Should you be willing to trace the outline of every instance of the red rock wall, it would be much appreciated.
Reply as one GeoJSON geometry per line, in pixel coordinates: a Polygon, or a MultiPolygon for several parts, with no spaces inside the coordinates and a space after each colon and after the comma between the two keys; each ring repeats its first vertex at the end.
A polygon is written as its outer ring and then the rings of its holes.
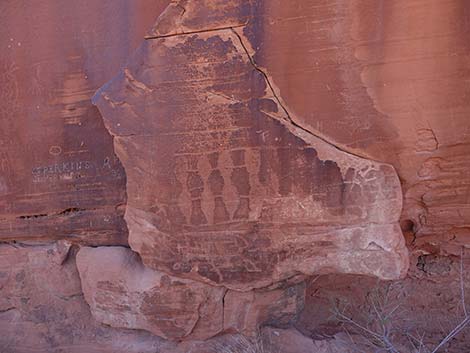
{"type": "MultiPolygon", "coordinates": [[[[389,279],[403,275],[408,265],[402,230],[412,253],[459,254],[461,247],[470,244],[470,181],[469,60],[470,4],[464,0],[359,0],[311,1],[251,0],[155,1],[145,0],[63,1],[49,0],[40,2],[4,1],[0,4],[0,200],[0,302],[0,352],[144,352],[206,349],[204,344],[187,342],[177,347],[139,329],[170,339],[204,339],[220,333],[256,333],[258,324],[291,325],[302,308],[305,290],[301,282],[310,274],[344,272],[370,274],[389,279]],[[142,259],[121,247],[92,249],[83,246],[130,246],[142,259]],[[95,99],[102,113],[91,103],[92,95],[103,85],[95,99]]],[[[211,340],[211,350],[240,336],[211,340]]]]}
{"type": "Polygon", "coordinates": [[[127,232],[121,207],[126,201],[124,172],[113,151],[112,139],[105,129],[99,112],[91,103],[91,97],[99,86],[111,78],[137,46],[159,12],[167,5],[167,1],[142,0],[76,1],[49,0],[45,1],[4,1],[0,2],[0,165],[0,291],[0,352],[5,353],[32,352],[154,352],[160,345],[159,340],[147,333],[112,329],[103,326],[94,320],[84,299],[73,253],[65,243],[48,244],[59,239],[82,244],[127,244],[127,232]],[[34,245],[30,241],[46,243],[34,245]]]}
{"type": "MultiPolygon", "coordinates": [[[[263,33],[257,27],[257,6],[243,1],[213,5],[210,1],[179,1],[171,4],[158,19],[146,40],[116,77],[99,90],[93,100],[101,111],[106,126],[114,138],[115,149],[126,171],[128,198],[125,217],[129,230],[129,246],[142,257],[143,264],[153,270],[154,285],[148,288],[129,283],[125,269],[105,276],[90,269],[128,261],[104,263],[103,257],[121,258],[118,249],[97,251],[80,250],[78,265],[87,299],[97,320],[115,327],[144,328],[170,339],[210,338],[229,326],[230,304],[235,303],[238,311],[271,311],[268,316],[254,312],[248,319],[255,321],[238,325],[246,335],[248,327],[276,321],[282,300],[269,300],[276,295],[264,294],[264,303],[254,305],[255,290],[274,288],[295,277],[297,281],[316,273],[349,273],[373,275],[386,279],[396,279],[406,274],[409,259],[398,223],[402,202],[401,186],[392,166],[355,156],[300,126],[290,115],[268,73],[259,68],[253,58],[257,38],[263,33]],[[142,306],[165,307],[164,312],[154,311],[166,325],[159,322],[148,323],[142,306]],[[179,300],[186,292],[206,315],[198,315],[192,303],[179,300]],[[230,290],[223,301],[214,288],[226,288],[230,290]],[[214,323],[211,327],[200,328],[205,320],[214,323]],[[166,303],[162,298],[175,297],[175,303],[166,303]],[[111,286],[100,287],[107,276],[111,286]],[[122,316],[113,314],[123,304],[122,316]],[[190,323],[199,317],[198,325],[190,323]]],[[[303,296],[292,296],[293,311],[302,306],[303,296]]]]}
{"type": "Polygon", "coordinates": [[[470,4],[466,0],[444,1],[412,0],[394,1],[354,0],[350,1],[280,1],[258,2],[258,25],[261,29],[254,33],[256,53],[253,60],[269,73],[296,122],[336,143],[347,151],[392,164],[396,169],[402,181],[405,200],[402,223],[420,248],[428,243],[436,245],[433,251],[445,250],[455,254],[456,248],[468,242],[470,217],[469,194],[470,140],[468,115],[470,87],[466,81],[469,76],[469,45],[468,41],[470,4]]]}
{"type": "Polygon", "coordinates": [[[168,1],[110,1],[44,1],[31,3],[27,1],[5,1],[0,4],[0,41],[2,48],[0,59],[1,88],[0,93],[0,240],[40,240],[65,239],[91,244],[127,244],[125,224],[122,220],[122,210],[117,208],[125,203],[125,174],[113,151],[112,139],[105,129],[99,112],[91,103],[90,98],[98,87],[111,78],[139,43],[145,32],[155,20],[155,14],[162,11],[168,1]]]}

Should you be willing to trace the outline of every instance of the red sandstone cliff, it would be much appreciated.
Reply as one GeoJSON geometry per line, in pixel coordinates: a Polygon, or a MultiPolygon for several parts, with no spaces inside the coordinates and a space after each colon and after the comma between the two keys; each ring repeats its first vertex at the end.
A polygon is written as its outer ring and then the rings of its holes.
{"type": "MultiPolygon", "coordinates": [[[[267,350],[297,353],[347,349],[336,335],[341,330],[330,317],[331,299],[345,298],[360,312],[371,288],[389,286],[388,282],[377,283],[368,276],[395,281],[391,292],[405,313],[396,322],[401,329],[424,331],[434,344],[461,314],[461,289],[470,286],[470,277],[459,273],[467,264],[464,248],[470,245],[470,179],[469,60],[470,6],[465,0],[265,1],[260,0],[98,1],[45,1],[41,2],[9,1],[1,2],[0,61],[0,352],[221,352],[246,352],[256,349],[249,340],[259,334],[267,350]]],[[[470,346],[464,331],[449,348],[461,353],[470,346]]]]}

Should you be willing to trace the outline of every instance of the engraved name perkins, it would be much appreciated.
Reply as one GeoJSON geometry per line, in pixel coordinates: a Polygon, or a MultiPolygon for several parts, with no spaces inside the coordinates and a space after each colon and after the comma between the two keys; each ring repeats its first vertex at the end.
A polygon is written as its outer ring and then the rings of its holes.
{"type": "Polygon", "coordinates": [[[93,163],[90,161],[66,161],[62,162],[46,166],[40,166],[32,168],[33,181],[39,181],[53,177],[59,177],[63,175],[69,175],[74,173],[91,169],[93,167],[93,163]]]}
{"type": "Polygon", "coordinates": [[[99,175],[110,177],[116,179],[121,179],[125,177],[125,174],[123,173],[117,158],[112,158],[107,155],[101,163],[98,161],[83,160],[73,161],[65,161],[47,165],[39,166],[32,168],[32,180],[34,183],[47,182],[62,180],[68,180],[91,177],[95,177],[99,175]]]}

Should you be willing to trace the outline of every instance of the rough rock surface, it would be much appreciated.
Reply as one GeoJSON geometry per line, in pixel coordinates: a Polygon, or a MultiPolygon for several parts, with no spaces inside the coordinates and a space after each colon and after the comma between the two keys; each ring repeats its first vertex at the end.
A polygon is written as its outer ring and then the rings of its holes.
{"type": "Polygon", "coordinates": [[[467,244],[470,233],[469,173],[470,167],[470,128],[468,123],[470,86],[466,83],[470,76],[468,61],[470,46],[467,39],[470,14],[470,2],[463,0],[436,1],[420,0],[365,1],[322,0],[311,2],[300,0],[213,1],[203,0],[198,7],[191,1],[179,1],[172,4],[148,36],[155,37],[196,32],[208,29],[232,27],[245,36],[254,63],[269,75],[270,81],[296,124],[354,154],[392,164],[402,179],[405,203],[401,219],[404,228],[420,249],[458,254],[459,246],[467,244]],[[203,7],[210,7],[212,11],[203,11],[203,7]]]}
{"type": "Polygon", "coordinates": [[[94,320],[83,297],[79,276],[76,268],[73,250],[69,254],[67,245],[55,243],[56,244],[34,245],[18,244],[12,245],[4,244],[0,245],[0,352],[5,353],[105,353],[154,353],[165,345],[162,340],[143,331],[115,329],[104,326],[94,320]]]}
{"type": "Polygon", "coordinates": [[[84,295],[96,320],[111,326],[125,328],[144,329],[166,339],[207,339],[221,332],[223,328],[223,300],[225,292],[223,288],[210,286],[197,282],[176,278],[143,266],[137,254],[128,249],[121,247],[111,247],[89,248],[85,247],[80,249],[77,258],[77,265],[80,275],[84,295]]]}
{"type": "Polygon", "coordinates": [[[83,293],[95,319],[99,322],[118,328],[144,329],[162,337],[173,340],[202,340],[214,336],[223,331],[255,336],[260,325],[288,326],[294,322],[303,307],[305,292],[304,282],[294,285],[287,285],[283,288],[271,290],[243,292],[227,291],[221,287],[212,286],[199,282],[174,277],[145,267],[137,254],[123,247],[104,247],[94,248],[82,247],[77,255],[77,265],[81,280],[83,293]]]}
{"type": "MultiPolygon", "coordinates": [[[[352,346],[350,341],[355,339],[345,334],[339,334],[330,338],[321,340],[313,340],[294,329],[286,329],[282,330],[269,328],[265,328],[262,332],[262,341],[261,346],[263,350],[268,352],[291,353],[342,353],[373,352],[368,347],[361,345],[352,346]]],[[[403,353],[409,353],[407,352],[400,352],[403,353]]]]}
{"type": "Polygon", "coordinates": [[[305,290],[305,282],[272,290],[261,290],[245,292],[238,292],[229,290],[224,297],[224,330],[227,332],[235,332],[254,337],[259,333],[259,327],[267,325],[278,327],[288,327],[294,323],[304,306],[305,290]]]}
{"type": "Polygon", "coordinates": [[[4,353],[160,353],[194,353],[221,352],[246,353],[256,348],[249,340],[240,335],[222,335],[209,341],[194,341],[177,344],[167,342],[145,331],[137,330],[116,329],[99,323],[93,317],[83,295],[75,260],[75,250],[63,243],[36,245],[19,243],[14,245],[4,244],[0,245],[0,351],[4,353]]]}
{"type": "MultiPolygon", "coordinates": [[[[411,265],[407,278],[397,281],[378,281],[371,277],[335,274],[316,277],[307,286],[305,308],[295,325],[303,334],[316,340],[331,337],[344,330],[344,324],[338,323],[338,317],[331,314],[337,308],[343,308],[346,315],[352,318],[361,325],[367,324],[377,330],[378,318],[375,310],[379,307],[379,313],[392,313],[387,320],[387,324],[392,326],[396,334],[393,344],[402,346],[399,352],[412,348],[409,339],[409,334],[422,336],[428,351],[432,351],[440,341],[461,322],[464,317],[461,295],[462,287],[467,296],[470,291],[470,258],[467,251],[463,257],[463,261],[455,257],[429,255],[415,256],[411,259],[411,265]]],[[[467,327],[441,350],[454,353],[470,352],[470,331],[467,327]]],[[[363,333],[350,326],[346,326],[350,333],[363,333]]],[[[467,311],[469,304],[466,299],[467,311]]]]}
{"type": "Polygon", "coordinates": [[[97,93],[95,100],[114,139],[115,149],[126,171],[128,200],[125,218],[130,232],[129,243],[149,267],[175,275],[243,291],[267,286],[298,274],[337,272],[369,274],[392,280],[405,274],[408,265],[407,253],[398,223],[402,198],[399,179],[391,166],[351,155],[296,125],[278,97],[267,75],[254,65],[243,34],[234,30],[233,18],[241,19],[248,2],[242,7],[227,5],[210,6],[209,2],[198,3],[194,20],[189,10],[182,13],[185,24],[179,32],[165,31],[173,20],[179,21],[173,10],[180,7],[197,7],[190,1],[171,4],[157,22],[151,38],[143,44],[120,74],[97,93]],[[199,12],[204,14],[202,23],[197,20],[199,12]]]}
{"type": "MultiPolygon", "coordinates": [[[[403,193],[400,224],[412,252],[457,255],[470,244],[470,153],[469,46],[470,2],[463,0],[198,0],[99,0],[26,2],[0,1],[0,266],[0,352],[5,353],[160,353],[255,352],[261,348],[272,353],[343,349],[337,339],[337,323],[331,323],[331,297],[346,298],[355,310],[364,314],[363,300],[375,286],[389,286],[366,277],[322,276],[307,288],[307,301],[296,327],[313,341],[293,330],[263,329],[261,335],[274,345],[261,347],[238,334],[220,334],[207,341],[166,342],[145,331],[122,329],[117,316],[114,329],[95,320],[84,298],[75,261],[77,245],[129,245],[123,216],[126,200],[125,172],[130,200],[126,220],[131,230],[131,244],[153,271],[132,263],[143,271],[218,291],[230,286],[224,299],[223,330],[250,333],[263,323],[279,325],[294,318],[301,302],[301,285],[295,285],[311,272],[360,272],[395,278],[406,268],[404,248],[396,228],[403,193]],[[117,138],[116,145],[126,171],[114,154],[113,137],[108,134],[98,110],[90,102],[91,95],[118,72],[161,11],[157,24],[147,32],[147,40],[120,76],[102,90],[115,101],[98,102],[105,113],[107,127],[117,138]],[[290,280],[260,289],[287,276],[290,280]],[[392,169],[399,174],[402,191],[392,169]]],[[[427,255],[412,259],[412,268],[406,279],[396,283],[401,308],[400,329],[423,332],[434,344],[453,328],[462,315],[458,261],[451,257],[427,255]]],[[[129,288],[100,300],[101,308],[91,307],[96,316],[103,307],[113,313],[122,300],[140,297],[129,288]]],[[[470,351],[467,329],[445,348],[457,353],[470,351]]],[[[130,317],[139,307],[120,307],[121,317],[130,317]]],[[[113,286],[123,280],[115,275],[113,286]]]]}
{"type": "Polygon", "coordinates": [[[165,0],[84,0],[76,3],[68,1],[52,0],[35,2],[33,6],[26,1],[0,1],[0,45],[2,49],[0,56],[0,241],[27,240],[49,241],[62,239],[93,245],[127,245],[127,231],[123,216],[125,200],[125,173],[114,153],[112,139],[105,129],[99,112],[89,100],[97,88],[114,76],[140,42],[145,32],[154,21],[155,13],[160,13],[169,2],[165,0]]]}
{"type": "Polygon", "coordinates": [[[254,49],[253,61],[269,73],[293,120],[303,127],[336,143],[343,148],[356,154],[392,164],[402,180],[404,199],[402,225],[417,248],[436,253],[440,251],[458,255],[460,246],[468,244],[470,236],[470,126],[468,118],[470,111],[469,59],[470,47],[468,39],[470,12],[470,2],[463,0],[435,1],[419,0],[366,1],[362,0],[340,1],[323,0],[312,2],[292,0],[288,1],[255,1],[255,14],[244,30],[254,49]]]}
{"type": "MultiPolygon", "coordinates": [[[[164,348],[160,353],[354,353],[361,352],[368,353],[373,351],[364,344],[359,344],[355,346],[351,346],[351,339],[358,339],[344,334],[339,334],[327,339],[317,340],[304,336],[295,329],[275,329],[267,327],[261,330],[258,339],[248,339],[241,335],[228,334],[219,336],[204,342],[184,342],[175,347],[170,351],[164,348]]],[[[412,353],[408,351],[399,351],[402,353],[412,353]]]]}

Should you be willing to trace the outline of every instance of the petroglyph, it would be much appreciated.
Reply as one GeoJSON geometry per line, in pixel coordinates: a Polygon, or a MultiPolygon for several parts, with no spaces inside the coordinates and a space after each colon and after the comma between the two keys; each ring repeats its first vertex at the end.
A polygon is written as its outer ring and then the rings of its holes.
{"type": "MultiPolygon", "coordinates": [[[[398,178],[392,167],[349,154],[296,125],[277,94],[269,76],[253,63],[243,31],[214,27],[207,31],[172,35],[145,41],[127,67],[111,82],[98,91],[94,98],[114,139],[116,151],[126,170],[128,200],[125,217],[130,231],[129,242],[133,250],[138,252],[147,266],[177,276],[238,290],[247,290],[264,287],[296,275],[331,272],[364,273],[386,278],[397,278],[407,270],[407,255],[398,221],[401,208],[401,191],[398,178]]],[[[209,11],[222,11],[219,6],[209,11]]]]}

